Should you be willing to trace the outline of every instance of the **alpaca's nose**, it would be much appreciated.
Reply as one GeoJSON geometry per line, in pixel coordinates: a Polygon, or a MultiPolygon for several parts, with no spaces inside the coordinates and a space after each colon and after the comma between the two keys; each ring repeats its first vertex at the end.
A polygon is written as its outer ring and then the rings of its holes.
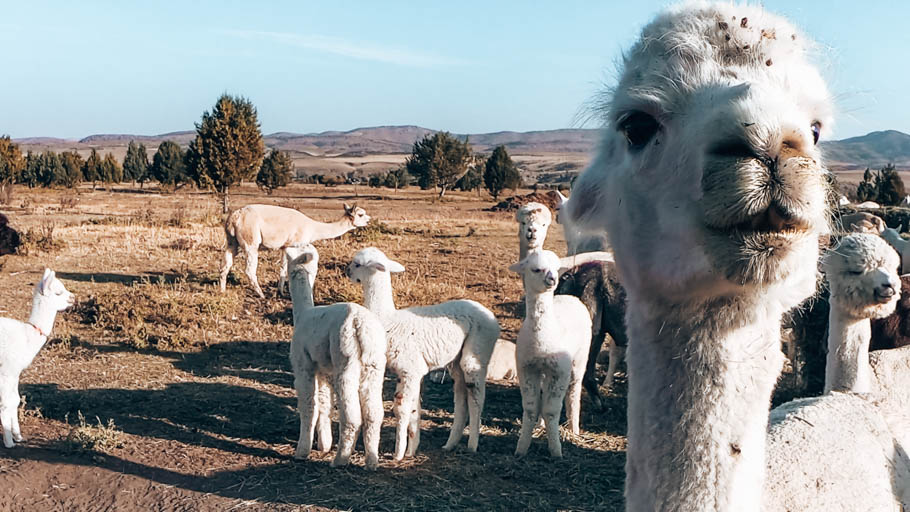
{"type": "Polygon", "coordinates": [[[893,296],[896,292],[893,286],[889,283],[884,285],[879,288],[878,294],[883,297],[887,297],[889,298],[893,296]]]}

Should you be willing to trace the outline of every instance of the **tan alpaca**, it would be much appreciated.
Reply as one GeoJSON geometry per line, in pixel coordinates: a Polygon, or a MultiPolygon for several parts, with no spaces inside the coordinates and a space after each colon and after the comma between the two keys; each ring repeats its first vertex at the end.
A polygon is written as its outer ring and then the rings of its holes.
{"type": "MultiPolygon", "coordinates": [[[[283,249],[289,247],[303,247],[316,241],[338,237],[355,228],[367,225],[371,219],[361,207],[344,205],[344,214],[341,219],[330,223],[319,222],[294,209],[269,205],[253,204],[241,208],[232,212],[225,223],[226,245],[220,277],[220,291],[225,292],[227,276],[240,249],[244,251],[246,258],[246,273],[258,295],[265,297],[257,281],[258,253],[261,246],[267,249],[283,249]]],[[[279,286],[279,294],[283,291],[287,278],[287,260],[282,256],[279,286]]]]}
{"type": "Polygon", "coordinates": [[[755,6],[689,4],[664,12],[643,29],[639,41],[626,53],[618,83],[603,108],[607,124],[596,158],[578,179],[564,210],[578,229],[606,231],[614,252],[619,277],[627,293],[628,441],[626,472],[626,506],[628,511],[759,511],[765,468],[764,453],[771,392],[781,371],[780,326],[782,314],[814,292],[819,236],[827,232],[825,171],[816,142],[832,120],[828,88],[807,58],[807,39],[783,19],[755,6]]]}

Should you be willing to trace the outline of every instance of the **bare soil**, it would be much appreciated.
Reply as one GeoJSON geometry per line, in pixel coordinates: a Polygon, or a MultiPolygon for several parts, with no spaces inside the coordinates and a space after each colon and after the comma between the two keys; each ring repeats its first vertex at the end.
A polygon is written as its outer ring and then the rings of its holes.
{"type": "MultiPolygon", "coordinates": [[[[173,194],[119,187],[109,191],[16,190],[12,204],[0,209],[25,238],[21,254],[0,256],[0,315],[27,319],[33,285],[45,266],[54,269],[78,299],[76,307],[58,316],[52,339],[21,378],[21,425],[26,441],[9,450],[0,449],[0,510],[604,510],[622,510],[625,451],[625,379],[607,397],[607,410],[595,411],[583,397],[581,436],[564,432],[564,459],[550,460],[544,438],[537,439],[526,459],[513,458],[521,416],[520,392],[513,382],[489,383],[479,453],[441,451],[452,422],[451,380],[424,379],[422,435],[419,456],[399,462],[392,461],[391,377],[384,385],[385,413],[379,471],[366,472],[361,454],[344,470],[328,467],[334,451],[301,462],[292,459],[299,425],[287,351],[292,329],[290,300],[276,296],[278,252],[261,254],[259,279],[269,297],[261,301],[250,290],[239,259],[225,295],[216,290],[224,238],[219,199],[189,190],[173,194]]],[[[490,307],[501,321],[504,339],[514,340],[520,326],[521,281],[506,270],[518,253],[513,213],[484,211],[494,203],[475,194],[449,193],[442,203],[430,192],[294,185],[268,197],[247,186],[231,196],[231,207],[257,202],[295,207],[322,221],[340,217],[342,201],[359,203],[377,222],[369,228],[318,244],[322,266],[317,281],[317,303],[361,299],[360,290],[343,277],[343,268],[357,249],[374,244],[408,268],[393,282],[399,307],[470,297],[490,307]]],[[[546,247],[564,252],[561,229],[554,225],[546,247]]]]}

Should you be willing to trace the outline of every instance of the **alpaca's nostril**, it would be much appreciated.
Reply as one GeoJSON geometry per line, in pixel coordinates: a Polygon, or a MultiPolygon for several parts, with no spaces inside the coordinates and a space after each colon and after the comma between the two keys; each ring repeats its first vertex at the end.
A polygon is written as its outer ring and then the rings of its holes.
{"type": "Polygon", "coordinates": [[[889,284],[880,288],[879,292],[879,296],[880,295],[884,297],[892,297],[895,293],[895,289],[889,284]]]}

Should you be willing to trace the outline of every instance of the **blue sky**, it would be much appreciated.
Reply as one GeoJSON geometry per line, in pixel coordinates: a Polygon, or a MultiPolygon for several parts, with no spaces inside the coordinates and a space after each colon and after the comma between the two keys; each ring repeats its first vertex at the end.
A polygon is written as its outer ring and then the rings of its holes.
{"type": "MultiPolygon", "coordinates": [[[[4,51],[4,76],[0,81],[0,132],[14,137],[45,136],[76,138],[96,133],[154,134],[190,129],[223,91],[248,97],[257,106],[264,134],[283,130],[303,133],[381,125],[411,124],[463,133],[574,127],[577,112],[604,82],[611,83],[619,53],[633,42],[638,31],[666,2],[569,1],[419,2],[397,1],[328,2],[286,1],[107,2],[103,1],[57,2],[35,0],[6,3],[0,25],[0,46],[4,51]]],[[[833,138],[843,138],[885,128],[910,132],[910,37],[905,25],[910,17],[910,2],[780,1],[764,1],[765,7],[785,15],[823,46],[822,68],[837,99],[839,113],[833,138]]]]}

